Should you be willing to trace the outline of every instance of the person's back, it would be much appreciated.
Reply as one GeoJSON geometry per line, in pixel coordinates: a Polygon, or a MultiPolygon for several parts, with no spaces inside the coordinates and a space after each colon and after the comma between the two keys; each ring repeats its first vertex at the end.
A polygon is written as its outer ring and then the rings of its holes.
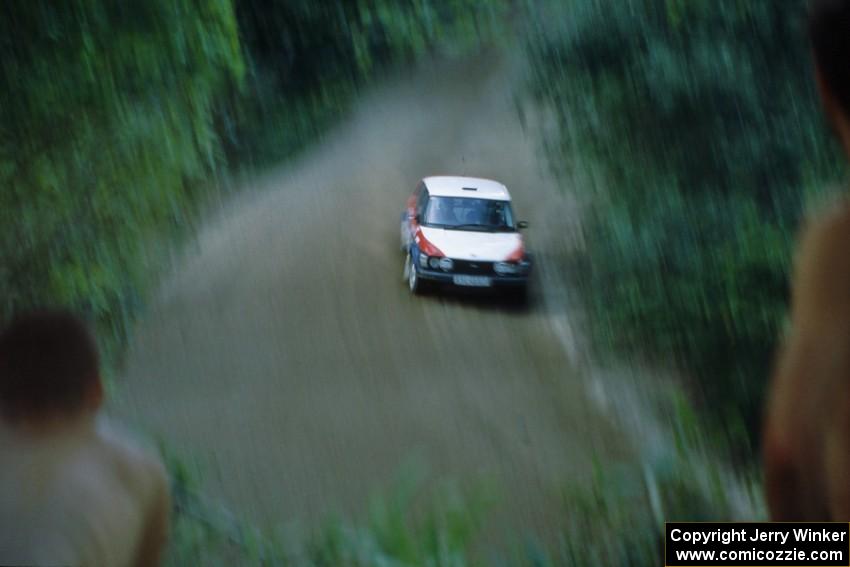
{"type": "Polygon", "coordinates": [[[772,386],[765,433],[765,454],[766,482],[772,519],[779,521],[850,521],[850,265],[846,252],[850,236],[850,208],[843,206],[809,226],[801,246],[796,272],[792,313],[793,327],[772,386]]]}
{"type": "MultiPolygon", "coordinates": [[[[779,521],[850,521],[850,259],[847,254],[850,237],[850,206],[846,202],[810,225],[798,254],[793,286],[790,334],[772,384],[766,415],[764,439],[765,483],[771,519],[779,521]]],[[[850,4],[850,0],[815,0],[811,16],[811,36],[819,88],[827,115],[850,159],[850,4]]]]}
{"type": "MultiPolygon", "coordinates": [[[[56,384],[60,379],[50,380],[50,371],[63,372],[50,363],[37,360],[46,356],[61,360],[69,351],[52,343],[53,338],[82,330],[68,315],[47,313],[35,315],[13,324],[0,340],[0,401],[3,405],[0,437],[0,564],[129,565],[152,565],[158,562],[166,534],[169,503],[166,475],[161,464],[95,416],[100,402],[99,380],[79,380],[71,389],[56,384]],[[32,403],[52,385],[59,393],[51,404],[32,403]],[[82,385],[90,388],[80,396],[72,394],[82,385]]],[[[69,347],[85,350],[85,339],[69,347]]],[[[85,360],[91,368],[91,353],[75,361],[85,360]]]]}

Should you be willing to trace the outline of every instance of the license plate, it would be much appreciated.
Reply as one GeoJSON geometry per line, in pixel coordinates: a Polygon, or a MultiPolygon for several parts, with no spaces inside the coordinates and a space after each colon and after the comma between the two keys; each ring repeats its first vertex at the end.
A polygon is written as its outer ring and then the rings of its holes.
{"type": "Polygon", "coordinates": [[[481,276],[459,275],[455,275],[453,278],[453,283],[458,286],[479,287],[489,287],[492,285],[490,277],[481,276]]]}

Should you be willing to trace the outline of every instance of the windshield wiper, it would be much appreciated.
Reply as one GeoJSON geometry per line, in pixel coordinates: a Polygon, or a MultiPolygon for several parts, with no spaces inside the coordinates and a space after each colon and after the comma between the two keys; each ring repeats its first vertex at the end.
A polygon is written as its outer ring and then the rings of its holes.
{"type": "Polygon", "coordinates": [[[470,223],[466,224],[454,225],[450,227],[454,229],[478,228],[486,229],[491,232],[493,228],[491,225],[487,225],[476,223],[470,223]]]}
{"type": "Polygon", "coordinates": [[[459,229],[472,228],[482,228],[489,232],[516,232],[515,228],[508,225],[492,225],[488,224],[468,223],[470,224],[452,225],[447,228],[459,229]]]}

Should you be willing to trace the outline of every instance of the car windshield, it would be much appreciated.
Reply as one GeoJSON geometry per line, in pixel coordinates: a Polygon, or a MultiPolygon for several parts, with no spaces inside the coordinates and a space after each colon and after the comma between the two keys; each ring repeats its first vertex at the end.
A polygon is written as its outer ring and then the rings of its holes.
{"type": "Polygon", "coordinates": [[[502,231],[514,231],[515,227],[510,202],[497,200],[459,197],[430,197],[424,217],[424,225],[434,227],[487,232],[502,231]]]}

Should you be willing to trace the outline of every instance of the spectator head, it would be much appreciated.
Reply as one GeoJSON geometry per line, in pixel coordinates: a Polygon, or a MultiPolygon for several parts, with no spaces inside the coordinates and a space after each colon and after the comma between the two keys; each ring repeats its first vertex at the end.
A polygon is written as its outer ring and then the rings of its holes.
{"type": "Polygon", "coordinates": [[[97,348],[93,337],[83,322],[71,313],[59,310],[44,310],[17,315],[0,335],[0,416],[9,421],[38,421],[46,418],[69,417],[95,410],[100,406],[102,395],[97,348]]]}
{"type": "Polygon", "coordinates": [[[817,75],[818,84],[829,116],[844,140],[846,146],[850,145],[850,140],[845,139],[850,133],[850,68],[848,64],[850,60],[850,0],[813,0],[810,11],[809,28],[817,75]]]}

